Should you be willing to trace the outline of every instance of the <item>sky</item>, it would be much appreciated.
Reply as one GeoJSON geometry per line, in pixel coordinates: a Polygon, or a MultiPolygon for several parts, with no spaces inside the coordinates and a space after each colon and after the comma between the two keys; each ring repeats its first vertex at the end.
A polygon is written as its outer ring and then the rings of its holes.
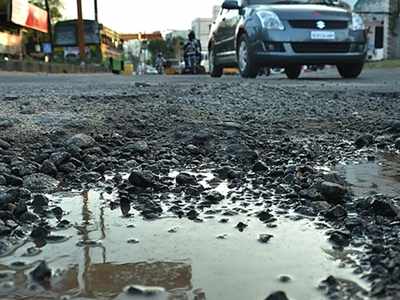
{"type": "MultiPolygon", "coordinates": [[[[126,33],[162,31],[173,30],[186,30],[191,28],[191,21],[198,17],[212,17],[212,9],[214,5],[222,3],[222,0],[98,0],[99,12],[99,21],[108,27],[122,33],[126,33]]],[[[66,19],[76,18],[76,0],[64,0],[65,12],[66,19]]],[[[84,18],[90,19],[94,19],[94,0],[82,0],[84,14],[84,18]]],[[[357,0],[345,0],[352,4],[357,0]]]]}
{"type": "MultiPolygon", "coordinates": [[[[212,6],[220,3],[220,0],[98,0],[99,21],[108,27],[122,33],[147,32],[152,32],[158,30],[162,31],[174,29],[186,30],[191,27],[192,20],[198,17],[212,17],[212,6]]],[[[64,0],[65,14],[65,18],[76,18],[76,0],[64,0]]],[[[94,0],[82,0],[83,6],[84,18],[94,19],[94,0]]]]}

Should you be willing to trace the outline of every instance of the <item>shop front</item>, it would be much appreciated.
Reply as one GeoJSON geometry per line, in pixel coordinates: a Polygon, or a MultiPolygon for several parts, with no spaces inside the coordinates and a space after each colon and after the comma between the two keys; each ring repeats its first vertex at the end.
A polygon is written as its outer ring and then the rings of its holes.
{"type": "Polygon", "coordinates": [[[12,58],[17,59],[29,57],[33,59],[44,59],[47,53],[43,50],[48,50],[48,47],[45,47],[47,39],[48,28],[47,17],[47,12],[34,5],[30,4],[27,0],[0,0],[0,58],[7,59],[12,58]]]}

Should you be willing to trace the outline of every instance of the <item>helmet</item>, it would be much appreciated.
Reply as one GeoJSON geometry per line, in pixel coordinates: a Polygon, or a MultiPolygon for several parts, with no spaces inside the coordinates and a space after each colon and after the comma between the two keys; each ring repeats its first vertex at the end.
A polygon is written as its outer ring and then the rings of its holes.
{"type": "Polygon", "coordinates": [[[195,32],[193,30],[191,31],[190,31],[188,36],[189,40],[192,40],[196,38],[195,32]]]}

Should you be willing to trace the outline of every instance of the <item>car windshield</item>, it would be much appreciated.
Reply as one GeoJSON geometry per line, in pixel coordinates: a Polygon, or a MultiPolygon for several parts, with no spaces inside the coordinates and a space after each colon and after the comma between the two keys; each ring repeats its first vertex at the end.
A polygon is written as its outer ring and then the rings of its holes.
{"type": "Polygon", "coordinates": [[[330,0],[247,0],[247,5],[252,5],[271,4],[316,4],[333,5],[337,5],[341,2],[340,1],[330,0]]]}

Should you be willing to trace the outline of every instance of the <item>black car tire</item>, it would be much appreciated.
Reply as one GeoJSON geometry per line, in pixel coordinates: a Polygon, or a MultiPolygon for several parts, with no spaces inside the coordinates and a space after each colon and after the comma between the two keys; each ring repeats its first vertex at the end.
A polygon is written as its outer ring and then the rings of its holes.
{"type": "Polygon", "coordinates": [[[209,70],[211,77],[215,78],[219,78],[220,77],[223,75],[223,68],[219,65],[216,62],[216,57],[215,50],[212,48],[210,48],[209,53],[209,70]]]}
{"type": "Polygon", "coordinates": [[[256,63],[253,55],[252,54],[251,48],[246,34],[242,34],[240,37],[238,42],[237,57],[239,68],[240,73],[243,78],[256,78],[259,72],[259,68],[256,63]],[[244,54],[243,59],[245,59],[246,63],[244,67],[242,66],[240,61],[241,59],[241,50],[242,44],[244,48],[245,46],[246,51],[244,54]]]}
{"type": "Polygon", "coordinates": [[[296,65],[294,66],[289,66],[285,68],[285,72],[286,76],[290,79],[298,79],[300,77],[302,70],[302,66],[300,65],[296,65]]]}
{"type": "Polygon", "coordinates": [[[354,79],[358,77],[359,77],[362,72],[364,65],[363,63],[351,63],[353,64],[349,64],[337,65],[337,69],[342,78],[347,79],[354,79]]]}

